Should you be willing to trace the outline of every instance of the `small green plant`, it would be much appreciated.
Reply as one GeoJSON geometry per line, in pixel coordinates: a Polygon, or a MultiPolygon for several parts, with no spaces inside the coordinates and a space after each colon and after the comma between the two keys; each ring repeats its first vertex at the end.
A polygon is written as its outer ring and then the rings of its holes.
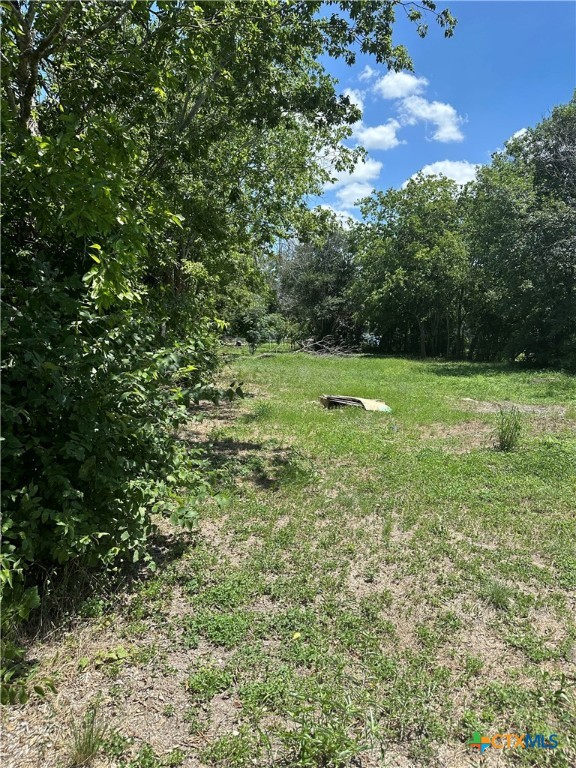
{"type": "Polygon", "coordinates": [[[231,613],[220,613],[216,611],[205,611],[185,621],[185,641],[189,647],[197,647],[198,640],[200,635],[204,636],[211,642],[216,645],[228,648],[232,648],[239,644],[246,636],[253,622],[252,617],[246,612],[238,611],[231,613]]]}
{"type": "Polygon", "coordinates": [[[73,768],[89,765],[97,754],[105,745],[105,739],[108,729],[108,725],[102,721],[100,710],[100,699],[96,698],[89,705],[80,723],[76,723],[71,726],[72,742],[69,757],[68,768],[73,768]]]}
{"type": "Polygon", "coordinates": [[[289,714],[299,728],[280,733],[280,739],[289,752],[290,765],[300,768],[315,768],[320,765],[329,768],[342,768],[349,765],[356,756],[368,746],[367,736],[369,731],[373,737],[373,728],[366,729],[366,724],[362,723],[364,716],[360,709],[348,697],[341,700],[332,692],[326,690],[320,694],[319,711],[306,704],[289,714]]]}
{"type": "Polygon", "coordinates": [[[497,425],[496,436],[496,446],[498,450],[506,452],[514,450],[518,445],[522,430],[522,418],[519,409],[514,406],[510,408],[500,408],[497,425]]]}
{"type": "Polygon", "coordinates": [[[138,752],[135,758],[128,763],[123,765],[123,768],[163,768],[163,764],[162,762],[153,749],[150,744],[145,743],[138,752]]]}
{"type": "Polygon", "coordinates": [[[55,687],[53,681],[46,677],[39,678],[35,676],[34,670],[25,660],[25,651],[9,640],[2,638],[0,645],[0,703],[4,705],[25,704],[33,693],[44,699],[48,691],[55,693],[55,687]]]}
{"type": "Polygon", "coordinates": [[[180,749],[176,748],[169,753],[163,760],[163,765],[167,768],[174,768],[181,765],[184,761],[186,756],[184,752],[180,749]]]}
{"type": "Polygon", "coordinates": [[[505,610],[510,606],[511,591],[507,586],[499,582],[493,581],[488,584],[485,589],[483,595],[487,603],[499,610],[505,610]]]}
{"type": "Polygon", "coordinates": [[[232,683],[232,676],[230,672],[212,666],[200,667],[196,672],[192,674],[188,680],[187,687],[188,691],[199,701],[208,701],[213,698],[216,694],[225,691],[232,683]]]}
{"type": "Polygon", "coordinates": [[[193,707],[189,707],[184,714],[184,720],[188,725],[188,730],[189,734],[194,735],[198,734],[202,731],[203,727],[198,715],[198,711],[193,707]]]}
{"type": "Polygon", "coordinates": [[[122,734],[118,731],[114,730],[104,739],[103,746],[103,751],[107,756],[118,760],[125,755],[130,745],[130,739],[122,734]]]}
{"type": "Polygon", "coordinates": [[[356,739],[348,734],[345,727],[338,719],[328,720],[322,718],[318,720],[313,719],[300,720],[298,730],[286,731],[282,737],[282,741],[289,749],[293,765],[302,768],[306,768],[314,766],[331,766],[335,768],[344,768],[363,748],[356,739]]]}
{"type": "Polygon", "coordinates": [[[237,730],[223,736],[212,743],[201,754],[201,758],[210,765],[215,766],[240,768],[242,766],[259,765],[258,759],[262,750],[260,739],[261,733],[254,734],[252,730],[243,725],[237,730]]]}
{"type": "Polygon", "coordinates": [[[78,612],[81,617],[86,618],[98,618],[104,615],[106,608],[106,602],[102,597],[92,596],[88,598],[81,604],[78,612]]]}
{"type": "Polygon", "coordinates": [[[98,668],[108,664],[121,664],[130,658],[130,651],[123,646],[118,646],[109,650],[102,650],[97,653],[94,659],[94,666],[98,668]]]}
{"type": "Polygon", "coordinates": [[[467,677],[474,677],[479,675],[484,667],[484,663],[482,659],[478,657],[471,655],[467,655],[465,662],[465,673],[467,677]]]}

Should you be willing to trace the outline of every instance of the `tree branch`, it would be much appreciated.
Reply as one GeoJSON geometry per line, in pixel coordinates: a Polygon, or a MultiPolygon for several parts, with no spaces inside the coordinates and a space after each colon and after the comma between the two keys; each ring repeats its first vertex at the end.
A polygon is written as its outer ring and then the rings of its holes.
{"type": "Polygon", "coordinates": [[[34,57],[36,62],[39,62],[43,56],[45,54],[61,32],[67,19],[73,11],[76,5],[76,2],[69,2],[56,21],[53,27],[43,40],[40,43],[34,52],[34,57]]]}
{"type": "Polygon", "coordinates": [[[13,14],[17,20],[20,25],[25,29],[27,25],[26,20],[22,14],[18,0],[9,0],[9,4],[13,14]]]}
{"type": "Polygon", "coordinates": [[[16,20],[18,27],[14,30],[19,50],[22,55],[29,55],[32,49],[32,37],[31,30],[26,20],[22,14],[19,6],[19,2],[15,0],[10,0],[9,4],[13,15],[16,20]]]}
{"type": "Polygon", "coordinates": [[[109,28],[119,20],[119,19],[133,8],[130,2],[123,2],[121,7],[118,12],[82,37],[78,38],[69,38],[64,41],[66,44],[75,45],[81,45],[91,39],[98,35],[105,30],[109,28]]]}
{"type": "Polygon", "coordinates": [[[36,14],[37,0],[30,0],[27,13],[26,14],[26,21],[29,27],[32,27],[36,14]]]}

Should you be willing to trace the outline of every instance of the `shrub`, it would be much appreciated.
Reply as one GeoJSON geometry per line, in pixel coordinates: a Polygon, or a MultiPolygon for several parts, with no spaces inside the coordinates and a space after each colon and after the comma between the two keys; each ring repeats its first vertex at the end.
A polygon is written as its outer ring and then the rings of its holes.
{"type": "Polygon", "coordinates": [[[191,496],[205,485],[198,475],[203,463],[197,452],[186,451],[174,438],[174,430],[187,416],[187,405],[205,393],[203,377],[211,374],[206,359],[211,342],[207,327],[199,326],[197,337],[166,349],[161,346],[152,319],[131,309],[98,314],[83,301],[78,278],[63,276],[40,260],[28,258],[17,274],[5,279],[2,320],[4,333],[2,386],[4,427],[2,500],[3,516],[2,528],[3,623],[21,616],[21,603],[28,588],[38,584],[43,573],[75,559],[87,567],[127,560],[138,561],[151,526],[151,511],[171,493],[174,505],[180,504],[177,488],[188,484],[191,496]]]}

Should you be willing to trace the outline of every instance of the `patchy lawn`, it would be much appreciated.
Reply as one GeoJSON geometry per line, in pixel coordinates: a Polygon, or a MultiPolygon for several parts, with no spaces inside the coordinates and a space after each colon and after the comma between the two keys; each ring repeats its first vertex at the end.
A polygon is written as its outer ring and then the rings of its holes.
{"type": "Polygon", "coordinates": [[[92,596],[70,628],[37,642],[31,650],[40,674],[53,676],[58,693],[4,713],[4,766],[49,768],[70,765],[73,734],[82,733],[82,716],[99,694],[98,717],[108,727],[94,765],[132,768],[288,766],[412,766],[527,765],[576,766],[575,652],[576,562],[576,380],[560,373],[519,371],[497,366],[368,358],[318,358],[297,353],[263,357],[238,356],[231,365],[251,396],[232,407],[206,408],[204,421],[193,419],[181,438],[206,447],[229,496],[229,504],[206,503],[196,533],[184,534],[163,522],[156,543],[157,571],[114,597],[92,596]],[[476,733],[558,734],[559,749],[488,748],[482,757],[466,743],[476,733]],[[504,453],[493,448],[501,404],[517,405],[523,428],[517,450],[504,453]],[[383,399],[394,409],[391,415],[352,408],[324,410],[317,401],[322,392],[383,399]]]}

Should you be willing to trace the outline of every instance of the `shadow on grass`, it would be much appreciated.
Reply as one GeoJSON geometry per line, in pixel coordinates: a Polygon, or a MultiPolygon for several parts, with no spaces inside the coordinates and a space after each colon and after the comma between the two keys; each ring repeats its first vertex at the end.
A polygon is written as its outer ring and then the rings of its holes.
{"type": "Polygon", "coordinates": [[[306,479],[308,472],[303,458],[295,448],[280,445],[273,440],[259,441],[245,441],[226,438],[207,440],[193,443],[195,447],[200,449],[207,458],[210,468],[216,472],[222,485],[231,486],[242,480],[250,482],[264,490],[278,490],[285,483],[306,479]]]}
{"type": "Polygon", "coordinates": [[[518,373],[520,369],[512,364],[508,363],[498,363],[466,362],[462,361],[454,362],[431,361],[421,360],[427,372],[438,376],[453,377],[472,377],[480,375],[485,376],[492,376],[518,373]]]}
{"type": "Polygon", "coordinates": [[[3,648],[11,655],[2,658],[3,666],[2,693],[11,703],[23,702],[35,691],[43,698],[42,689],[55,691],[53,678],[38,678],[34,675],[40,659],[28,654],[36,642],[45,642],[50,638],[55,638],[57,642],[80,621],[100,618],[118,611],[166,566],[182,557],[186,550],[199,542],[198,537],[184,529],[168,533],[156,529],[148,541],[147,552],[155,566],[155,571],[149,568],[149,561],[142,563],[118,563],[108,568],[90,568],[78,561],[42,571],[38,583],[41,600],[39,608],[33,611],[27,620],[3,628],[3,648]]]}
{"type": "Polygon", "coordinates": [[[43,570],[39,583],[41,602],[39,608],[31,613],[30,618],[14,628],[18,643],[24,646],[70,628],[77,619],[88,619],[112,611],[126,596],[135,592],[158,572],[179,559],[197,540],[197,535],[182,528],[169,533],[156,529],[151,533],[145,550],[151,559],[136,563],[119,561],[108,568],[90,567],[79,561],[73,561],[56,568],[43,570]],[[150,563],[154,564],[155,570],[150,569],[150,563]]]}

